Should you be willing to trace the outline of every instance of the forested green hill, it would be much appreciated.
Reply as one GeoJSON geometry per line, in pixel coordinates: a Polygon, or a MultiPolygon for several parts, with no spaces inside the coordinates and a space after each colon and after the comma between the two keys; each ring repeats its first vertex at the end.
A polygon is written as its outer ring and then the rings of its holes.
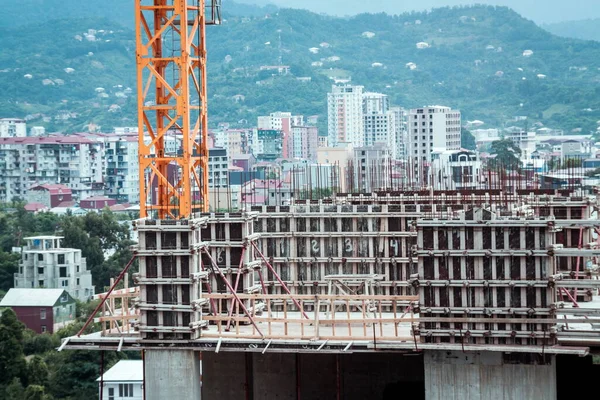
{"type": "MultiPolygon", "coordinates": [[[[246,121],[253,124],[257,115],[283,110],[326,118],[326,95],[333,82],[329,77],[351,77],[352,83],[364,85],[367,90],[388,93],[395,104],[409,108],[434,103],[461,109],[465,119],[480,119],[491,125],[503,125],[516,116],[529,116],[529,123],[539,121],[548,126],[569,130],[580,128],[585,132],[594,131],[600,116],[600,43],[559,37],[551,34],[507,8],[482,6],[437,9],[426,13],[409,13],[397,16],[365,14],[346,19],[330,17],[299,10],[260,9],[224,1],[226,20],[222,26],[208,28],[210,123],[246,121]],[[259,67],[265,65],[278,65],[280,58],[283,64],[291,66],[291,76],[275,76],[259,67]],[[419,42],[427,43],[429,48],[417,49],[419,42]],[[244,101],[234,101],[236,95],[244,95],[244,101]],[[297,77],[311,77],[311,82],[301,81],[297,77]],[[534,52],[528,57],[523,55],[526,49],[534,52]]],[[[36,13],[20,19],[27,27],[0,25],[0,85],[3,95],[0,99],[0,117],[31,115],[31,124],[47,125],[50,130],[82,131],[91,121],[108,130],[114,125],[136,125],[135,100],[126,88],[135,89],[134,35],[128,19],[134,13],[120,9],[121,0],[87,1],[75,12],[75,4],[65,20],[55,12],[41,17],[36,13]],[[89,29],[96,29],[96,41],[76,40],[89,29]],[[110,105],[119,105],[114,112],[108,112],[110,105]],[[59,115],[71,117],[65,120],[54,118],[59,115]]],[[[28,0],[20,3],[51,4],[59,0],[28,0]]],[[[13,6],[5,10],[9,15],[20,8],[13,6]]]]}

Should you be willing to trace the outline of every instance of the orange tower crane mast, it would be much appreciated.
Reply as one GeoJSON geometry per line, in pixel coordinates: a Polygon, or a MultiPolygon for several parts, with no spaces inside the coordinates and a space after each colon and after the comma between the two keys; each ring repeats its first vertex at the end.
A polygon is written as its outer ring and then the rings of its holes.
{"type": "Polygon", "coordinates": [[[207,78],[206,25],[217,25],[221,23],[221,0],[136,0],[136,55],[138,90],[138,146],[140,193],[140,218],[150,216],[161,219],[189,218],[194,212],[208,212],[208,167],[207,78]]]}

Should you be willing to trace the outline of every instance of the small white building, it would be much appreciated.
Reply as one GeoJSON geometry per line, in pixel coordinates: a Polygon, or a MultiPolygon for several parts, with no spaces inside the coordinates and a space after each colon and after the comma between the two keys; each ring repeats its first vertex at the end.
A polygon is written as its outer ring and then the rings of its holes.
{"type": "Polygon", "coordinates": [[[2,118],[0,121],[0,137],[27,137],[26,122],[24,119],[12,118],[2,118]]]}
{"type": "Polygon", "coordinates": [[[120,399],[139,400],[143,399],[143,360],[121,360],[101,376],[97,380],[99,387],[99,400],[116,400],[120,399]]]}
{"type": "Polygon", "coordinates": [[[432,168],[429,179],[434,180],[429,184],[435,187],[440,187],[444,190],[457,190],[474,189],[477,187],[478,181],[481,171],[482,165],[477,152],[461,149],[459,150],[437,151],[432,151],[432,168]]]}

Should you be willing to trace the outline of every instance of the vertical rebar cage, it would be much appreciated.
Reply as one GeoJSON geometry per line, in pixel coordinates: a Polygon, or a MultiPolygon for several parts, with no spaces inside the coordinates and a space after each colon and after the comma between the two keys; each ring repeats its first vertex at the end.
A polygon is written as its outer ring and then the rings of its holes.
{"type": "Polygon", "coordinates": [[[221,6],[219,0],[138,0],[136,4],[136,55],[138,90],[138,123],[140,198],[140,212],[142,219],[148,215],[162,219],[187,218],[195,212],[208,210],[207,78],[205,26],[221,24],[221,6]]]}

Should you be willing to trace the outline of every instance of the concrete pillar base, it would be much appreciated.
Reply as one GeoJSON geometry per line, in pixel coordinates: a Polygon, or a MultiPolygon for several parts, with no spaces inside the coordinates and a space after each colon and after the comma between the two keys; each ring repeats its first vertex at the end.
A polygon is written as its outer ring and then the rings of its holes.
{"type": "Polygon", "coordinates": [[[425,377],[425,400],[487,400],[510,399],[546,399],[551,400],[557,398],[556,381],[556,361],[555,356],[547,356],[543,359],[540,355],[532,354],[505,354],[498,352],[478,352],[425,351],[424,357],[425,377]]]}
{"type": "Polygon", "coordinates": [[[162,400],[166,399],[189,400],[201,400],[201,387],[200,362],[199,353],[189,350],[147,350],[145,353],[145,388],[146,400],[162,400]]]}

